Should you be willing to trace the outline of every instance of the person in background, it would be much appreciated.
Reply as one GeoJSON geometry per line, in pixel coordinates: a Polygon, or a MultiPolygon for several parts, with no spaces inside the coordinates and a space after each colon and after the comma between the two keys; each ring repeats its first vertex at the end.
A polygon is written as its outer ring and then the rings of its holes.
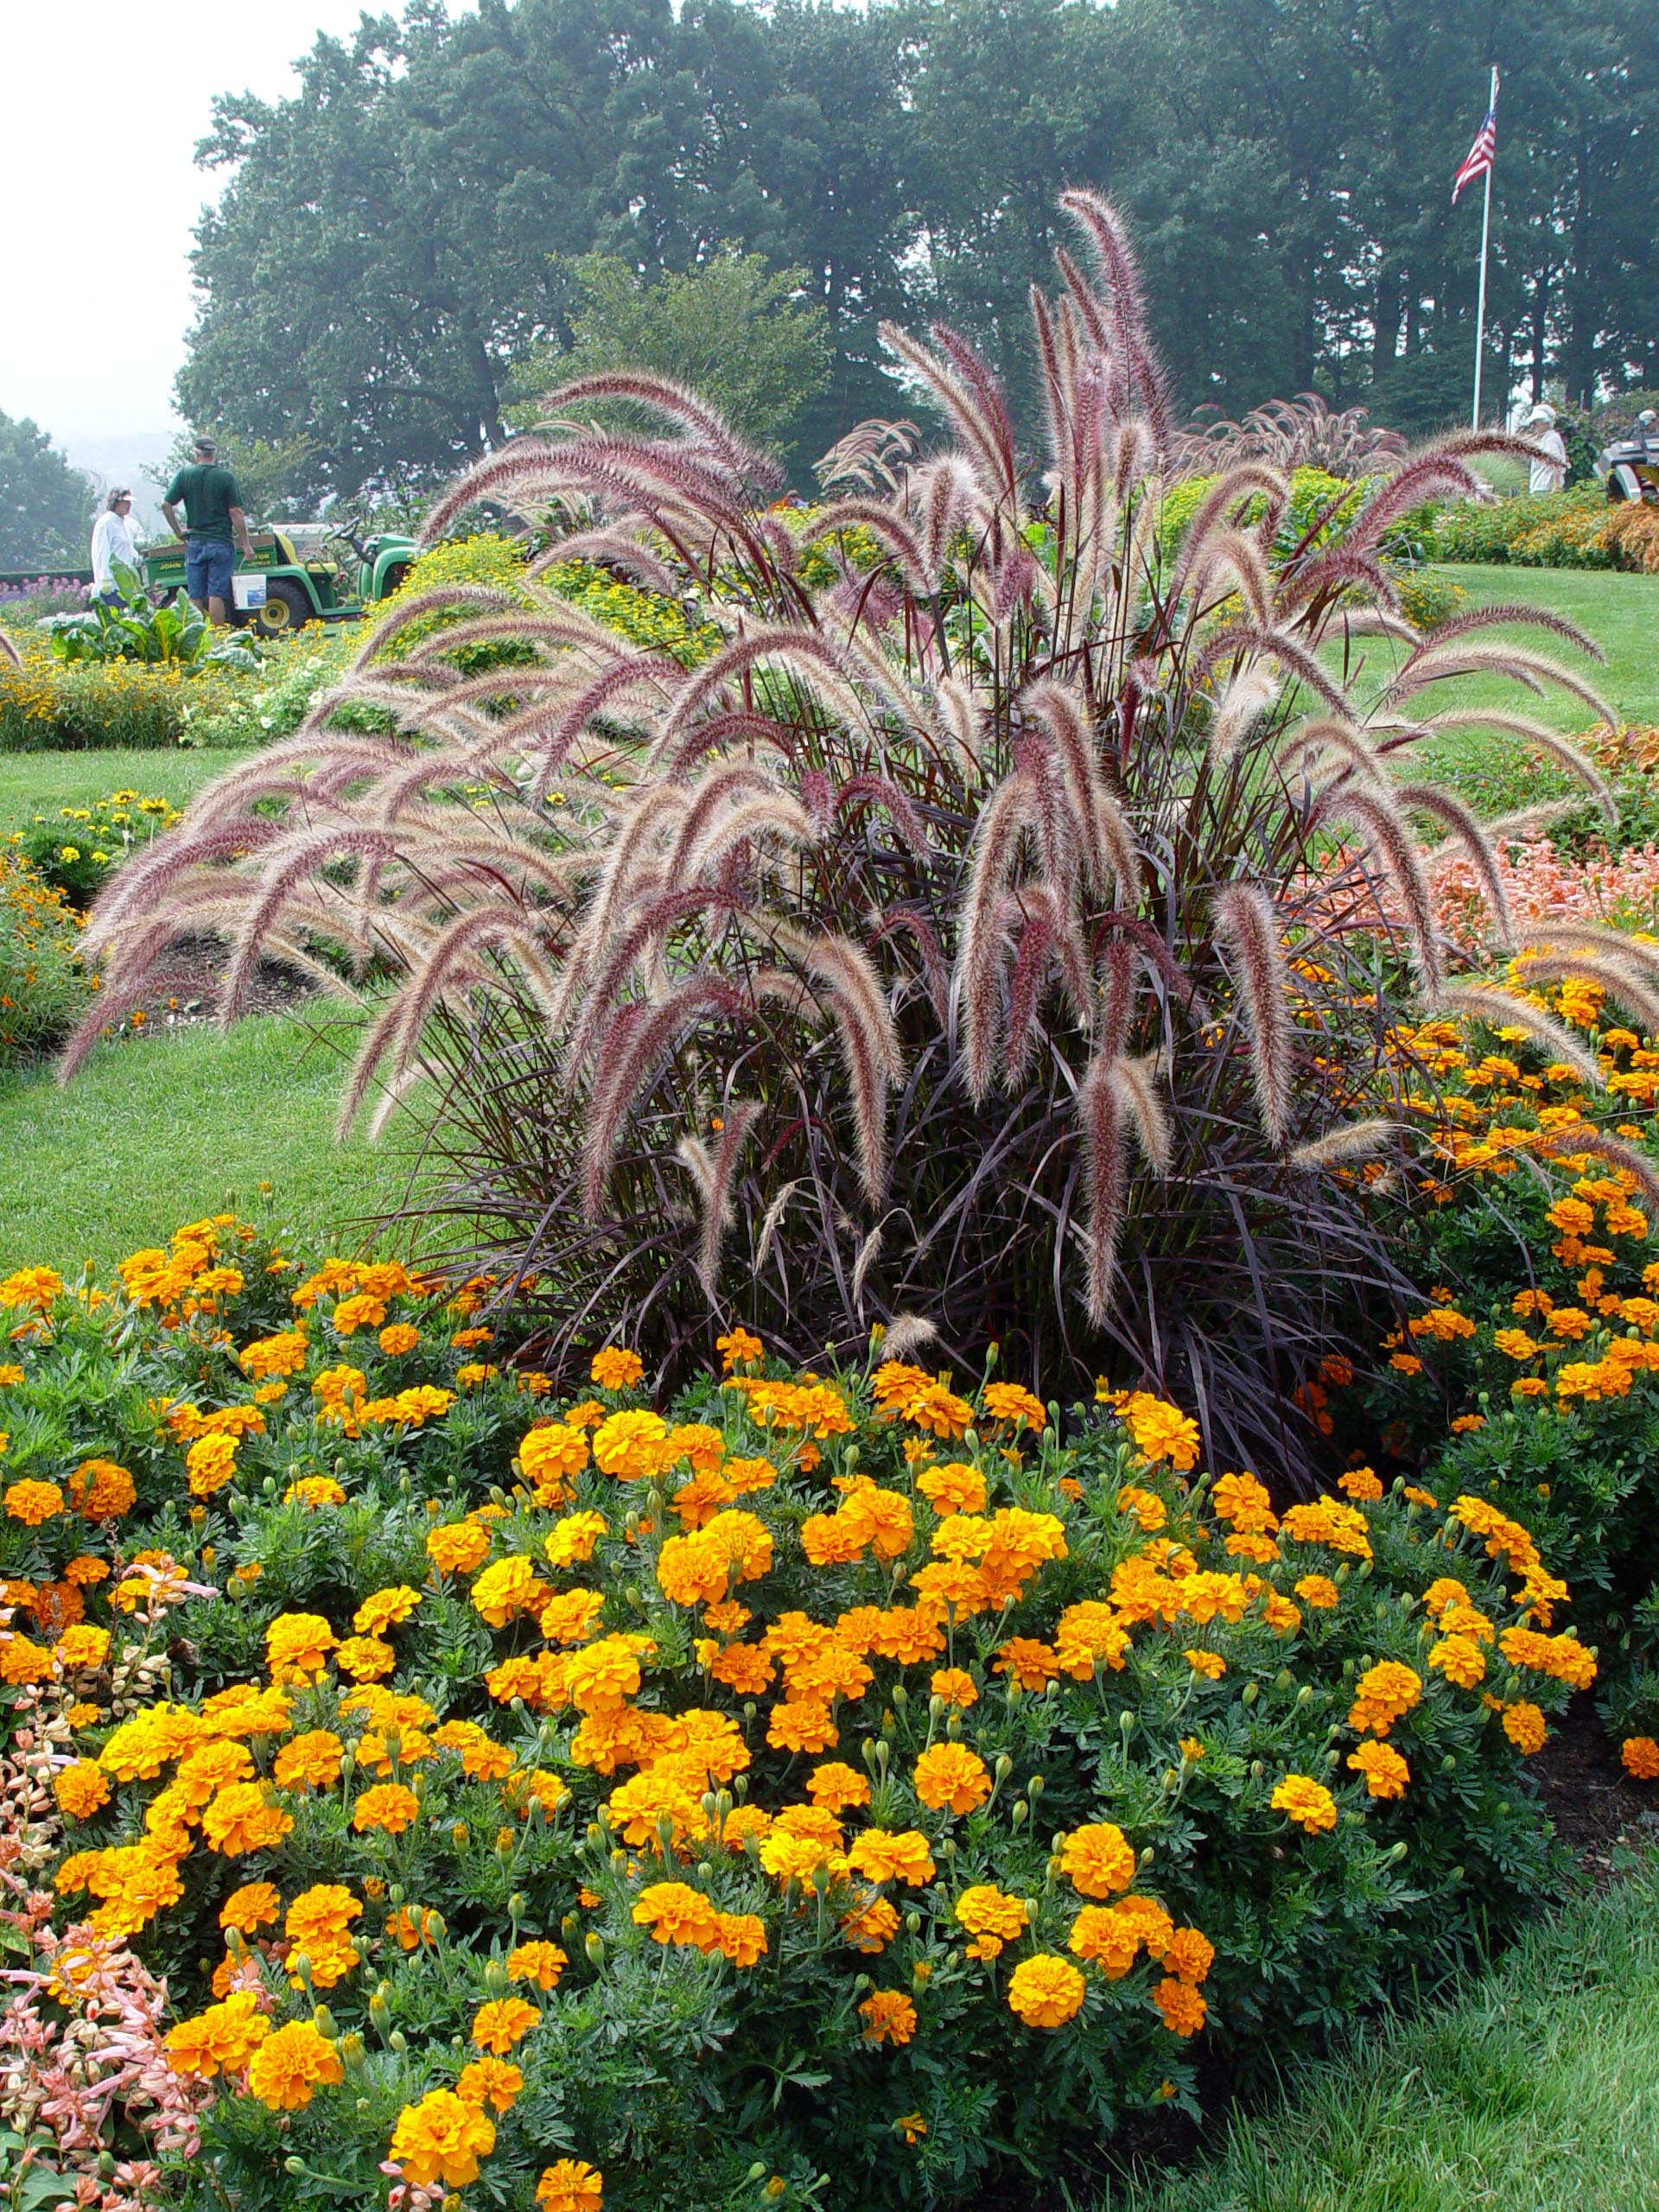
{"type": "Polygon", "coordinates": [[[122,563],[137,570],[140,567],[139,556],[129,525],[133,505],[130,489],[122,488],[110,492],[105,510],[96,518],[92,536],[91,557],[93,574],[92,601],[115,606],[121,603],[123,596],[114,575],[115,563],[122,563]]]}
{"type": "Polygon", "coordinates": [[[238,489],[232,472],[216,464],[217,442],[204,435],[194,441],[194,462],[175,473],[162,502],[162,512],[171,531],[186,543],[186,588],[192,602],[216,626],[226,622],[233,565],[233,543],[249,558],[254,553],[238,489]],[[187,527],[181,528],[175,510],[182,503],[187,527]]]}
{"type": "Polygon", "coordinates": [[[1528,442],[1534,447],[1536,457],[1530,463],[1529,493],[1536,495],[1559,491],[1565,484],[1567,464],[1567,447],[1556,426],[1556,410],[1541,402],[1532,408],[1524,425],[1528,442]]]}

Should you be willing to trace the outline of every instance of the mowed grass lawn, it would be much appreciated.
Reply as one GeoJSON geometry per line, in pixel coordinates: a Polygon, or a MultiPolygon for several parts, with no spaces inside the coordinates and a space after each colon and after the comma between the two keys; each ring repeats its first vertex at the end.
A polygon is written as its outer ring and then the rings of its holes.
{"type": "Polygon", "coordinates": [[[163,798],[180,808],[217,774],[250,757],[247,751],[170,747],[0,753],[0,834],[32,820],[35,815],[63,807],[86,806],[119,789],[163,798]]]}
{"type": "Polygon", "coordinates": [[[397,1202],[404,1188],[393,1137],[373,1147],[357,1135],[337,1146],[332,1130],[342,1063],[292,1020],[269,1016],[245,1020],[224,1037],[208,1026],[99,1046],[72,1084],[60,1090],[48,1069],[0,1075],[0,1274],[29,1264],[48,1264],[70,1276],[90,1260],[102,1277],[129,1251],[162,1243],[180,1224],[215,1211],[270,1208],[278,1224],[357,1245],[365,1217],[397,1202]]]}
{"type": "Polygon", "coordinates": [[[1271,2111],[1233,2124],[1225,2149],[1210,2163],[1144,2191],[1132,2189],[1093,2203],[1089,2212],[1652,2212],[1659,2204],[1659,1862],[1650,1858],[1599,1900],[1581,1902],[1535,1929],[1459,2000],[1411,2023],[1391,2024],[1361,2037],[1339,2062],[1294,2069],[1271,2111]]]}

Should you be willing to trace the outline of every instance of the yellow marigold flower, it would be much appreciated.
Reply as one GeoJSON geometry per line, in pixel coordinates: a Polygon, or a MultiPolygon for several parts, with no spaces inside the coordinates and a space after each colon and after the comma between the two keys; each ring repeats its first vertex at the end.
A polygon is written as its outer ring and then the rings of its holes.
{"type": "Polygon", "coordinates": [[[422,1593],[407,1585],[397,1585],[377,1591],[359,1605],[353,1617],[353,1630],[361,1635],[381,1636],[388,1627],[405,1622],[423,1601],[422,1593]]]}
{"type": "Polygon", "coordinates": [[[1384,1486],[1374,1471],[1369,1465],[1346,1471],[1338,1478],[1338,1487],[1351,1499],[1359,1503],[1376,1502],[1384,1495],[1384,1486]]]}
{"type": "Polygon", "coordinates": [[[280,1614],[268,1627],[265,1638],[268,1668],[273,1684],[312,1681],[326,1669],[328,1654],[336,1648],[339,1641],[326,1619],[314,1614],[280,1614]]]}
{"type": "Polygon", "coordinates": [[[764,1922],[757,1914],[718,1914],[713,1946],[733,1965],[743,1969],[753,1966],[767,1955],[768,1944],[764,1922]]]}
{"type": "Polygon", "coordinates": [[[1546,1325],[1552,1332],[1565,1338],[1577,1340],[1587,1334],[1594,1325],[1591,1316],[1576,1307],[1567,1306],[1556,1308],[1548,1314],[1546,1325]]]}
{"type": "Polygon", "coordinates": [[[1226,1664],[1219,1655],[1205,1649],[1192,1648],[1185,1650],[1183,1656],[1194,1673],[1208,1680],[1218,1680],[1226,1673],[1226,1664]]]}
{"type": "Polygon", "coordinates": [[[1353,1556],[1369,1560],[1372,1555],[1370,1531],[1364,1516],[1357,1507],[1326,1497],[1312,1503],[1293,1505],[1281,1518],[1281,1535],[1293,1541],[1319,1545],[1353,1556]]]}
{"type": "Polygon", "coordinates": [[[269,1799],[264,1785],[257,1782],[236,1783],[219,1791],[202,1811],[202,1835],[211,1847],[230,1858],[270,1847],[293,1830],[293,1818],[269,1799]]]}
{"type": "Polygon", "coordinates": [[[1519,1750],[1529,1756],[1541,1750],[1547,1738],[1548,1730],[1543,1713],[1535,1704],[1527,1700],[1517,1700],[1504,1707],[1502,1723],[1505,1737],[1519,1750]]]}
{"type": "Polygon", "coordinates": [[[200,2015],[181,2020],[168,2032],[166,2040],[168,2068],[176,2074],[207,2079],[243,2072],[270,2033],[270,2022],[260,2007],[258,1993],[241,1990],[200,2015]]]}
{"type": "Polygon", "coordinates": [[[493,2149],[497,2134],[493,2122],[478,2107],[452,2091],[440,2089],[429,2092],[416,2105],[404,2107],[395,2125],[390,2148],[391,2161],[400,2168],[406,2183],[429,2189],[441,2182],[452,2190],[478,2178],[479,2160],[493,2149]]]}
{"type": "Polygon", "coordinates": [[[989,1497],[986,1480],[980,1470],[958,1460],[922,1469],[914,1476],[915,1486],[940,1516],[982,1514],[989,1497]]]}
{"type": "Polygon", "coordinates": [[[1188,2037],[1202,2031],[1207,2018],[1207,2005],[1203,1996],[1183,1980],[1166,1976],[1153,1986],[1151,1996],[1170,2032],[1179,2037],[1188,2037]]]}
{"type": "Polygon", "coordinates": [[[85,1461],[68,1477],[67,1488],[70,1501],[82,1518],[93,1522],[121,1517],[131,1510],[137,1499],[133,1477],[126,1468],[107,1459],[94,1458],[85,1461]]]}
{"type": "Polygon", "coordinates": [[[397,1663],[394,1648],[382,1639],[370,1637],[353,1637],[341,1643],[335,1656],[340,1672],[358,1681],[382,1679],[394,1671],[397,1663]]]}
{"type": "Polygon", "coordinates": [[[850,1807],[868,1806],[871,1799],[871,1786],[867,1777],[842,1762],[827,1762],[813,1769],[807,1777],[806,1789],[814,1803],[836,1815],[850,1807]]]}
{"type": "Polygon", "coordinates": [[[755,1364],[762,1358],[764,1347],[760,1338],[740,1326],[734,1326],[730,1332],[716,1338],[716,1347],[721,1356],[723,1371],[729,1374],[738,1368],[755,1364]]]}
{"type": "Polygon", "coordinates": [[[911,1887],[922,1887],[933,1879],[937,1872],[926,1836],[916,1830],[893,1832],[872,1827],[855,1839],[848,1854],[850,1867],[874,1883],[894,1881],[911,1887]]]}
{"type": "Polygon", "coordinates": [[[327,1730],[312,1730],[293,1738],[277,1751],[273,1769],[274,1778],[280,1786],[329,1789],[338,1781],[341,1770],[344,1747],[340,1737],[327,1730]]]}
{"type": "Polygon", "coordinates": [[[96,1761],[82,1758],[59,1770],[54,1779],[54,1790],[60,1809],[68,1817],[79,1820],[91,1818],[110,1802],[111,1791],[96,1761]]]}
{"type": "Polygon", "coordinates": [[[1019,1963],[1010,1978],[1007,1997],[1011,2010],[1029,2027],[1053,2028],[1066,2023],[1080,2011],[1087,1987],[1082,1973],[1069,1961],[1053,1954],[1039,1953],[1019,1963]]]}
{"type": "Polygon", "coordinates": [[[1210,1505],[1216,1518],[1246,1534],[1270,1533],[1279,1527],[1277,1516],[1272,1512],[1268,1491],[1257,1478],[1249,1473],[1225,1472],[1217,1480],[1211,1493],[1210,1505]]]}
{"type": "Polygon", "coordinates": [[[1522,1377],[1511,1384],[1511,1395],[1523,1399],[1541,1397],[1548,1394],[1548,1385],[1546,1380],[1541,1377],[1522,1377]]]}
{"type": "Polygon", "coordinates": [[[1275,1787],[1270,1802],[1274,1809],[1284,1812],[1288,1819],[1312,1834],[1334,1828],[1338,1816],[1335,1800],[1324,1786],[1306,1777],[1289,1773],[1275,1787]]]}
{"type": "Polygon", "coordinates": [[[237,1357],[245,1374],[255,1379],[292,1376],[303,1368],[309,1351],[308,1339],[302,1331],[287,1331],[253,1341],[240,1351],[237,1357]]]}
{"type": "Polygon", "coordinates": [[[1485,1661],[1478,1643],[1473,1637],[1460,1634],[1446,1635],[1430,1649],[1427,1664],[1443,1674],[1448,1681],[1465,1689],[1474,1688],[1485,1676],[1485,1661]]]}
{"type": "Polygon", "coordinates": [[[54,1482],[27,1479],[9,1485],[3,1495],[6,1516],[29,1527],[37,1527],[63,1513],[66,1503],[63,1491],[54,1482]]]}
{"type": "Polygon", "coordinates": [[[543,1541],[543,1550],[553,1567],[561,1567],[585,1562],[590,1559],[598,1542],[608,1531],[604,1516],[596,1511],[586,1510],[565,1516],[543,1541]]]}
{"type": "Polygon", "coordinates": [[[425,1541],[426,1551],[437,1573],[472,1573],[489,1554],[490,1539],[487,1529],[470,1521],[436,1527],[429,1531],[425,1541]]]}
{"type": "Polygon", "coordinates": [[[1626,1770],[1634,1779],[1646,1781],[1659,1780],[1659,1742],[1649,1737],[1639,1736],[1625,1738],[1621,1746],[1621,1761],[1626,1770]]]}
{"type": "Polygon", "coordinates": [[[1422,1680],[1412,1669],[1395,1661],[1379,1662],[1362,1674],[1356,1683],[1355,1696],[1347,1723],[1350,1727],[1382,1738],[1389,1733],[1394,1723],[1413,1709],[1421,1698],[1422,1680]]]}
{"type": "Polygon", "coordinates": [[[1339,1603],[1340,1592],[1335,1582],[1324,1575],[1312,1574],[1300,1579],[1294,1585],[1295,1592],[1312,1610],[1328,1610],[1335,1608],[1339,1603]]]}
{"type": "Polygon", "coordinates": [[[1062,1871],[1080,1895],[1090,1897],[1108,1897],[1128,1888],[1135,1877],[1135,1855],[1120,1827],[1110,1822],[1084,1824],[1061,1838],[1058,1849],[1062,1871]]]}
{"type": "Polygon", "coordinates": [[[541,1938],[517,1946],[507,1956],[507,1972],[510,1981],[529,1981],[544,1993],[555,1987],[565,1966],[569,1963],[566,1953],[556,1944],[541,1938]]]}
{"type": "Polygon", "coordinates": [[[213,1496],[227,1485],[236,1473],[237,1438],[220,1430],[200,1437],[188,1446],[186,1461],[190,1494],[201,1499],[213,1496]]]}
{"type": "Polygon", "coordinates": [[[640,1382],[644,1373],[643,1360],[633,1351],[616,1347],[607,1347],[594,1357],[590,1370],[591,1379],[601,1389],[614,1391],[629,1389],[640,1382]]]}
{"type": "Polygon", "coordinates": [[[967,1947],[967,1955],[989,1961],[998,1957],[1006,1945],[1025,1936],[1029,1923],[1025,1901],[988,1884],[971,1886],[957,1898],[952,1916],[976,1940],[967,1947]]]}
{"type": "Polygon", "coordinates": [[[899,2047],[913,2039],[918,2021],[915,2005],[906,1994],[894,1990],[877,1990],[861,2002],[858,2010],[864,2021],[863,2039],[873,2046],[890,2043],[899,2047]]]}
{"type": "Polygon", "coordinates": [[[372,1785],[358,1798],[353,1810],[353,1827],[360,1833],[377,1828],[395,1836],[403,1833],[419,1817],[419,1801],[408,1787],[396,1783],[372,1785]]]}
{"type": "Polygon", "coordinates": [[[1144,1489],[1133,1485],[1123,1485],[1118,1491],[1116,1503],[1118,1512],[1132,1515],[1143,1533],[1153,1534],[1164,1527],[1167,1521],[1167,1510],[1162,1499],[1144,1489]]]}
{"type": "Polygon", "coordinates": [[[963,1669],[957,1668],[937,1669],[931,1676],[930,1686],[931,1694],[941,1698],[947,1706],[960,1710],[966,1710],[978,1701],[979,1691],[971,1676],[963,1669]]]}
{"type": "Polygon", "coordinates": [[[1402,1796],[1411,1778],[1407,1761],[1393,1747],[1379,1740],[1367,1740],[1346,1758],[1348,1767],[1363,1775],[1372,1798],[1391,1799],[1402,1796]]]}
{"type": "Polygon", "coordinates": [[[342,1504],[347,1495],[341,1484],[332,1475],[302,1477],[290,1484],[284,1495],[283,1503],[298,1503],[309,1510],[342,1504]]]}
{"type": "Polygon", "coordinates": [[[281,1910],[280,1894],[270,1882],[257,1882],[242,1885],[231,1892],[220,1910],[218,1924],[224,1929],[234,1929],[245,1935],[251,1935],[260,1927],[276,1923],[281,1910]]]}
{"type": "Polygon", "coordinates": [[[542,2018],[537,2008],[516,1997],[489,2001],[480,2007],[474,2018],[471,2038],[480,2049],[503,2055],[516,2045],[542,2018]]]}
{"type": "Polygon", "coordinates": [[[1048,1423],[1047,1410],[1040,1399],[1022,1386],[1010,1383],[993,1383],[987,1385],[982,1395],[984,1417],[991,1421],[1014,1423],[1023,1420],[1033,1431],[1039,1433],[1048,1423]]]}
{"type": "Polygon", "coordinates": [[[589,1464],[591,1454],[587,1434],[582,1429],[561,1422],[544,1422],[531,1428],[521,1440],[518,1451],[519,1467],[540,1505],[552,1506],[569,1497],[574,1480],[589,1464]]]}
{"type": "Polygon", "coordinates": [[[463,2069],[456,2084],[456,2093],[464,2102],[480,2109],[488,2105],[499,2113],[508,2112],[524,2086],[522,2071],[515,2065],[499,2057],[487,2057],[470,2063],[463,2069]]]}
{"type": "Polygon", "coordinates": [[[668,1433],[667,1424],[656,1414],[642,1409],[628,1409],[609,1415],[594,1432],[592,1446],[594,1461],[601,1471],[620,1480],[637,1480],[661,1471],[668,1433]]]}
{"type": "MultiPolygon", "coordinates": [[[[79,1623],[66,1629],[53,1649],[60,1664],[68,1674],[102,1666],[107,1657],[111,1641],[109,1630],[89,1624],[79,1623]]],[[[65,1587],[73,1595],[77,1607],[80,1602],[73,1585],[50,1585],[35,1598],[36,1618],[41,1618],[44,1609],[41,1602],[50,1595],[55,1600],[65,1587]]]]}
{"type": "Polygon", "coordinates": [[[536,2188],[536,2202],[545,2212],[601,2212],[603,2173],[585,2160],[562,2158],[543,2171],[536,2188]]]}
{"type": "Polygon", "coordinates": [[[551,1593],[537,1579],[532,1560],[521,1554],[510,1554],[486,1567],[472,1586],[471,1599],[474,1608],[492,1628],[501,1629],[518,1614],[537,1612],[551,1593]]]}
{"type": "Polygon", "coordinates": [[[917,1796],[924,1805],[933,1810],[949,1809],[954,1815],[965,1816],[987,1801],[991,1790],[991,1776],[982,1758],[962,1744],[947,1742],[924,1751],[917,1761],[913,1777],[917,1796]]]}
{"type": "Polygon", "coordinates": [[[1118,1410],[1121,1418],[1128,1428],[1141,1458],[1152,1465],[1165,1461],[1179,1471],[1186,1472],[1197,1465],[1201,1441],[1196,1422],[1176,1408],[1147,1392],[1131,1393],[1118,1410]]]}
{"type": "Polygon", "coordinates": [[[248,2090],[274,2111],[300,2110],[309,2103],[317,2087],[337,2084],[344,2076],[334,2044],[308,2021],[296,2021],[276,2030],[262,2040],[248,2069],[248,2090]]]}

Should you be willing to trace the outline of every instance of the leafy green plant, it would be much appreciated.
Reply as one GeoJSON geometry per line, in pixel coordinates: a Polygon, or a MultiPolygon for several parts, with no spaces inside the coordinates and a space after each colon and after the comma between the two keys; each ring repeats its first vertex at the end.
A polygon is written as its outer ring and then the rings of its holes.
{"type": "Polygon", "coordinates": [[[36,814],[30,823],[11,836],[10,843],[70,905],[85,909],[116,866],[180,819],[180,811],[164,798],[122,789],[86,806],[60,807],[54,815],[36,814]]]}
{"type": "Polygon", "coordinates": [[[48,634],[54,655],[66,662],[127,660],[176,664],[188,671],[207,664],[227,664],[250,670],[261,666],[261,651],[253,638],[234,632],[216,642],[214,629],[180,589],[170,602],[155,604],[149,599],[137,572],[118,562],[113,570],[119,601],[95,600],[84,612],[45,617],[39,626],[48,634]]]}
{"type": "Polygon", "coordinates": [[[79,958],[79,918],[64,898],[22,855],[0,849],[0,1065],[52,1048],[72,1030],[87,1006],[92,986],[79,958]]]}
{"type": "MultiPolygon", "coordinates": [[[[1391,769],[1432,728],[1434,688],[1477,665],[1596,696],[1546,656],[1484,637],[1509,610],[1466,611],[1427,640],[1406,631],[1399,674],[1363,708],[1319,648],[1400,619],[1382,548],[1394,523],[1436,489],[1469,489],[1477,438],[1430,450],[1379,486],[1300,482],[1247,461],[1203,493],[1175,547],[1158,543],[1170,429],[1122,226],[1103,201],[1067,197],[1096,270],[1035,310],[1052,435],[1044,481],[1027,480],[995,379],[956,333],[888,341],[951,424],[957,447],[821,512],[815,542],[868,531],[883,557],[810,584],[793,535],[758,497],[777,480],[709,408],[656,378],[600,376],[555,396],[573,423],[601,397],[656,409],[664,435],[615,438],[583,429],[514,445],[460,480],[428,520],[434,537],[479,496],[513,499],[550,529],[537,568],[598,563],[689,600],[725,642],[696,662],[626,642],[538,578],[412,590],[364,637],[349,695],[395,717],[398,739],[371,747],[330,730],[322,704],[291,742],[199,803],[192,833],[127,874],[95,924],[118,995],[137,990],[170,938],[211,925],[235,937],[224,1003],[233,1012],[259,956],[321,937],[390,963],[400,980],[371,1019],[346,1107],[437,1078],[430,1150],[452,1169],[447,1205],[493,1272],[531,1298],[555,1366],[598,1327],[626,1329],[665,1355],[714,1336],[734,1294],[800,1359],[886,1325],[934,1332],[954,1357],[995,1338],[1071,1379],[1108,1370],[1196,1403],[1218,1453],[1294,1468],[1313,1446],[1288,1396],[1372,1294],[1395,1287],[1388,1206],[1351,1163],[1394,1144],[1397,1081],[1382,1045],[1391,1008],[1454,999],[1391,769]],[[1311,865],[1342,830],[1355,857],[1337,888],[1311,865]],[[285,823],[257,811],[280,787],[295,803],[285,823]]],[[[1496,880],[1478,824],[1426,784],[1408,801],[1452,830],[1496,880]]],[[[1597,778],[1548,730],[1536,741],[1597,778]]]]}

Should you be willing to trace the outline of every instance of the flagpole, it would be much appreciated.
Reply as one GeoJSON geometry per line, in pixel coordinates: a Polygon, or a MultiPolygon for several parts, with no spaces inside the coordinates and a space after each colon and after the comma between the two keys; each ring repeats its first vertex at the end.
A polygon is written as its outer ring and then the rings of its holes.
{"type": "MultiPolygon", "coordinates": [[[[1489,162],[1485,173],[1478,308],[1478,317],[1471,429],[1479,431],[1488,254],[1492,183],[1492,162],[1489,162]]],[[[1495,114],[1499,75],[1495,65],[1491,71],[1489,111],[1495,114]]]]}

